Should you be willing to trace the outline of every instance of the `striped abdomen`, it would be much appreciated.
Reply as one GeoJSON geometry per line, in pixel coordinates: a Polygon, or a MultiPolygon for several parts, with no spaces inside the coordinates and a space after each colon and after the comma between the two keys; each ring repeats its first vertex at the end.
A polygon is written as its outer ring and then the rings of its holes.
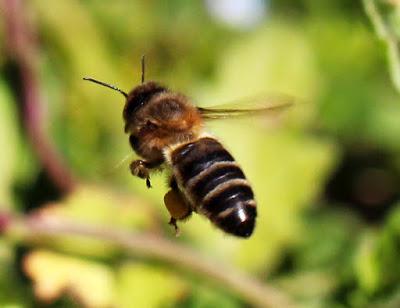
{"type": "Polygon", "coordinates": [[[193,142],[182,145],[174,149],[170,154],[170,161],[174,170],[174,174],[179,186],[182,190],[192,205],[194,210],[205,215],[217,226],[227,232],[242,237],[249,237],[252,233],[255,225],[256,211],[256,205],[253,192],[242,171],[227,150],[216,140],[209,137],[205,137],[193,142]]]}

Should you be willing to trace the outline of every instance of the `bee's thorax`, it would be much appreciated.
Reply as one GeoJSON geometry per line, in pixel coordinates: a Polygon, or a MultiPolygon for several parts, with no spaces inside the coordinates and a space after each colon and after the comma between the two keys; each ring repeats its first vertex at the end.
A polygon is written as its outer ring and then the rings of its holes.
{"type": "Polygon", "coordinates": [[[202,119],[197,108],[184,96],[177,93],[171,92],[155,83],[149,82],[134,89],[129,95],[123,114],[125,121],[125,132],[130,134],[130,142],[134,150],[141,156],[146,159],[163,159],[163,150],[167,147],[174,144],[195,140],[202,131],[202,119]]]}

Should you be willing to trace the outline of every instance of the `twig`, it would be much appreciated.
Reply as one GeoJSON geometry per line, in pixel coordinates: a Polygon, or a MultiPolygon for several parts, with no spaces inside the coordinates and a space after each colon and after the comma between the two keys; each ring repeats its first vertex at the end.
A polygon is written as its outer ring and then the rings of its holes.
{"type": "Polygon", "coordinates": [[[96,226],[88,226],[57,218],[47,218],[43,216],[37,215],[24,218],[8,218],[8,227],[5,234],[13,238],[17,238],[25,243],[33,239],[35,243],[43,241],[52,243],[55,237],[66,236],[81,236],[103,241],[120,249],[129,254],[159,260],[166,263],[172,264],[177,267],[214,281],[254,306],[259,307],[295,307],[288,297],[273,287],[264,284],[238,270],[200,256],[190,249],[158,236],[142,234],[134,234],[124,231],[107,229],[96,226]]]}
{"type": "Polygon", "coordinates": [[[385,21],[380,12],[374,0],[363,0],[364,7],[365,11],[369,18],[374,28],[377,35],[380,39],[386,43],[387,47],[387,54],[389,65],[390,75],[393,83],[398,93],[400,93],[400,57],[399,42],[396,36],[385,21]]]}
{"type": "Polygon", "coordinates": [[[3,11],[6,33],[7,46],[9,55],[16,63],[19,71],[22,84],[23,118],[26,130],[35,151],[38,157],[49,176],[62,192],[69,192],[76,185],[71,172],[67,167],[46,132],[43,124],[46,123],[43,114],[43,103],[41,98],[38,69],[38,51],[35,31],[32,24],[28,24],[24,8],[24,4],[19,0],[2,0],[3,11]]]}

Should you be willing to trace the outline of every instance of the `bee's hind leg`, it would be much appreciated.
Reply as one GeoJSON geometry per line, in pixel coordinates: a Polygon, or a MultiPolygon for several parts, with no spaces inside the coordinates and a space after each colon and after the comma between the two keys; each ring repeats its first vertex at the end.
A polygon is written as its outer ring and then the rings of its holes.
{"type": "Polygon", "coordinates": [[[177,238],[180,234],[180,230],[177,224],[177,220],[175,218],[171,217],[169,222],[168,224],[174,227],[175,231],[175,235],[177,238]]]}
{"type": "Polygon", "coordinates": [[[192,210],[188,202],[177,186],[176,181],[173,176],[170,181],[170,185],[171,189],[168,191],[164,197],[164,203],[167,209],[171,216],[169,223],[171,225],[175,228],[175,235],[178,236],[180,235],[180,231],[177,225],[177,220],[183,220],[187,218],[192,214],[192,210]]]}

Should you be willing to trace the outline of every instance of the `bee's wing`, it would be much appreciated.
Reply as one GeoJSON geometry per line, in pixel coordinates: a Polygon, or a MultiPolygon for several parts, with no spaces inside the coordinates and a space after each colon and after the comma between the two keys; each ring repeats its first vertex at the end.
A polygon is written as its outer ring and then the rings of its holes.
{"type": "Polygon", "coordinates": [[[271,96],[262,98],[258,98],[246,99],[232,103],[214,106],[212,107],[197,107],[202,117],[206,120],[225,119],[242,117],[253,116],[257,116],[270,115],[282,111],[291,106],[295,103],[294,97],[282,95],[277,96],[271,96]]]}

